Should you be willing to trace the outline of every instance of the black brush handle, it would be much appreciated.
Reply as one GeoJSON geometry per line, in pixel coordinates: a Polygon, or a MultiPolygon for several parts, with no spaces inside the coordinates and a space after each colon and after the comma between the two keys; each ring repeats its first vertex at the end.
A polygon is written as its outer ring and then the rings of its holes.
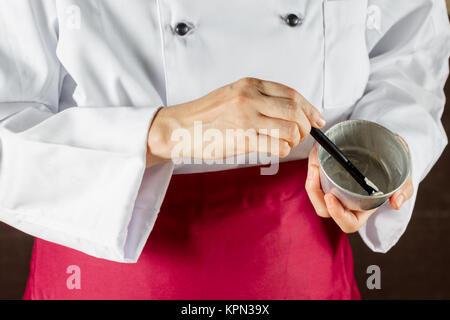
{"type": "Polygon", "coordinates": [[[353,177],[368,194],[371,195],[377,191],[367,184],[365,178],[366,178],[351,162],[333,142],[320,130],[316,128],[312,127],[311,130],[311,135],[340,165],[344,167],[349,174],[353,177]]]}

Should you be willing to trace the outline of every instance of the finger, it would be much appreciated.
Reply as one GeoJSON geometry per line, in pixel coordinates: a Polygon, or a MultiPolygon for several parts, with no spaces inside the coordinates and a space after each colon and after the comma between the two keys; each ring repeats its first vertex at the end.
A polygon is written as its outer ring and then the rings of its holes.
{"type": "Polygon", "coordinates": [[[348,233],[353,233],[357,231],[366,223],[368,219],[376,210],[376,209],[369,210],[365,211],[352,211],[344,207],[338,199],[332,194],[325,194],[325,200],[329,212],[334,221],[336,222],[343,232],[348,233]]]}
{"type": "Polygon", "coordinates": [[[351,212],[355,215],[358,221],[358,230],[365,224],[370,217],[377,209],[376,207],[375,209],[362,211],[354,211],[348,210],[351,212]]]}
{"type": "Polygon", "coordinates": [[[258,104],[257,108],[260,113],[268,117],[285,120],[287,121],[291,121],[297,124],[301,135],[300,140],[302,140],[308,136],[311,129],[311,125],[309,120],[306,116],[303,110],[299,104],[292,100],[286,98],[274,97],[263,97],[264,103],[258,104]]]}
{"type": "Polygon", "coordinates": [[[250,148],[246,152],[258,152],[271,154],[278,157],[283,158],[288,156],[291,150],[291,147],[287,141],[269,136],[264,134],[258,133],[258,140],[257,144],[250,144],[250,148]]]}
{"type": "Polygon", "coordinates": [[[258,135],[257,131],[253,129],[247,130],[234,130],[226,135],[226,141],[224,145],[226,151],[228,147],[232,150],[228,150],[227,154],[232,153],[232,154],[236,153],[237,155],[246,154],[250,152],[258,152],[258,135]]]}
{"type": "Polygon", "coordinates": [[[262,94],[273,97],[278,97],[288,99],[294,101],[297,106],[301,108],[309,120],[311,125],[315,127],[320,128],[324,126],[326,122],[324,118],[318,110],[305,98],[297,91],[294,89],[279,83],[261,80],[256,83],[256,87],[262,94]]]}
{"type": "Polygon", "coordinates": [[[324,194],[321,187],[320,182],[320,178],[318,162],[317,153],[317,146],[310,152],[308,164],[308,172],[306,181],[305,188],[312,204],[317,214],[321,217],[326,218],[330,217],[324,198],[324,194]]]}
{"type": "Polygon", "coordinates": [[[287,141],[292,148],[299,143],[301,139],[299,128],[295,122],[288,121],[280,119],[270,118],[263,115],[254,120],[254,124],[259,131],[274,138],[282,139],[287,141]]]}
{"type": "Polygon", "coordinates": [[[269,96],[286,98],[294,100],[296,100],[300,94],[294,89],[283,84],[271,81],[264,80],[260,80],[255,83],[256,88],[261,92],[261,93],[269,96]]]}
{"type": "Polygon", "coordinates": [[[410,176],[407,181],[402,187],[401,189],[396,192],[391,196],[390,201],[391,207],[395,209],[395,210],[399,210],[404,203],[405,202],[413,196],[414,192],[414,188],[412,182],[411,176],[410,176]]]}
{"type": "Polygon", "coordinates": [[[300,105],[305,114],[310,121],[311,125],[317,128],[322,128],[326,123],[325,119],[321,113],[306,99],[302,96],[300,98],[300,105]]]}
{"type": "Polygon", "coordinates": [[[284,158],[290,153],[291,147],[287,141],[274,137],[263,134],[254,129],[249,129],[247,130],[239,130],[233,131],[233,134],[227,136],[227,140],[224,146],[234,146],[229,150],[225,149],[226,155],[231,153],[236,155],[247,154],[253,152],[259,152],[268,153],[278,157],[284,158]]]}
{"type": "Polygon", "coordinates": [[[328,211],[330,215],[343,232],[348,233],[352,233],[358,231],[358,220],[356,216],[350,211],[344,208],[338,199],[332,194],[329,193],[324,196],[328,211]]]}

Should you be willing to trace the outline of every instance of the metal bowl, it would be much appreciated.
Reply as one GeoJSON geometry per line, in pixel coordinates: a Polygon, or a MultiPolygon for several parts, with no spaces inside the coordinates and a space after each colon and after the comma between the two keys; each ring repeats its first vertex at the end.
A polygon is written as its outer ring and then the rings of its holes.
{"type": "Polygon", "coordinates": [[[380,206],[394,193],[401,188],[408,178],[411,165],[408,151],[397,135],[386,128],[373,122],[362,120],[348,120],[335,125],[326,131],[328,138],[335,143],[352,162],[368,179],[375,183],[383,194],[376,196],[369,196],[345,170],[328,153],[325,149],[319,146],[318,153],[321,185],[324,192],[334,194],[344,206],[351,210],[370,210],[380,206]]]}

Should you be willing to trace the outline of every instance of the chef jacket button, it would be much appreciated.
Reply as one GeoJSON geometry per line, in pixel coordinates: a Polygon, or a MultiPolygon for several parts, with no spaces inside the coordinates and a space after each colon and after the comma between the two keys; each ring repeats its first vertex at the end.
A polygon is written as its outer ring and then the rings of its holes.
{"type": "Polygon", "coordinates": [[[179,22],[175,27],[175,33],[179,35],[179,36],[183,36],[187,34],[191,29],[186,23],[182,22],[179,22]]]}
{"type": "Polygon", "coordinates": [[[295,14],[291,13],[292,14],[288,14],[285,18],[285,22],[291,27],[295,27],[302,24],[303,20],[302,18],[295,14]]]}

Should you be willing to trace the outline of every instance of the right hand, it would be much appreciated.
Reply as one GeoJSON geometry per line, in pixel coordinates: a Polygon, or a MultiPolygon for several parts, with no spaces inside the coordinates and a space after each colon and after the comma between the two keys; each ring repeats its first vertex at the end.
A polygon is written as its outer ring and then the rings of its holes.
{"type": "MultiPolygon", "coordinates": [[[[245,142],[229,148],[225,140],[222,154],[212,156],[221,159],[251,152],[266,152],[281,157],[286,157],[292,148],[309,135],[312,126],[319,128],[326,124],[323,116],[303,96],[293,89],[278,83],[251,78],[244,78],[216,90],[197,100],[182,104],[161,109],[154,119],[149,132],[148,144],[150,164],[154,164],[171,158],[172,149],[178,142],[171,139],[172,133],[177,129],[185,129],[189,131],[193,139],[198,138],[194,134],[194,121],[201,121],[204,131],[211,128],[219,131],[226,137],[226,130],[233,129],[254,130],[256,136],[264,136],[259,131],[266,128],[269,143],[253,145],[245,142]],[[279,129],[279,137],[271,134],[271,129],[279,129]],[[276,143],[279,148],[274,148],[276,143]]],[[[206,145],[204,141],[191,142],[191,157],[205,159],[203,151],[206,145]]]]}

